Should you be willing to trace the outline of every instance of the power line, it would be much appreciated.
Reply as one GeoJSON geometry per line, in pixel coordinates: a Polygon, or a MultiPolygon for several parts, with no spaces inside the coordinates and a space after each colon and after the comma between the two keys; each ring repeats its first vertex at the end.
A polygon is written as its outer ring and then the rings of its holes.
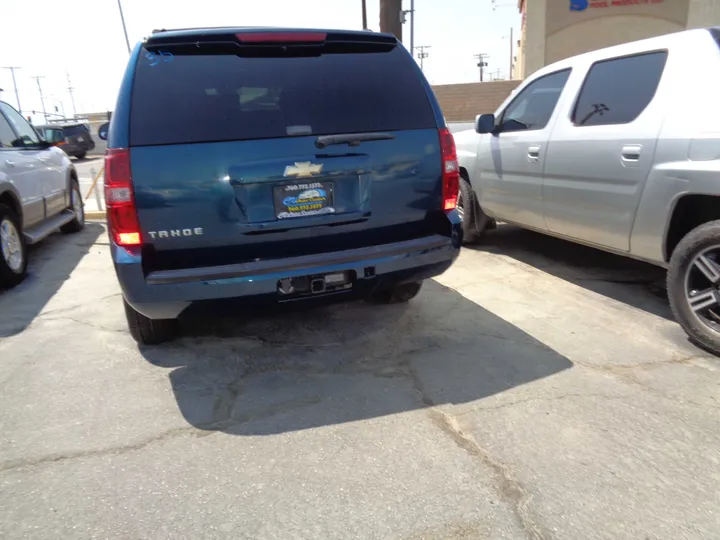
{"type": "Polygon", "coordinates": [[[484,82],[484,68],[488,66],[488,64],[486,61],[489,55],[485,53],[480,53],[473,56],[477,59],[477,65],[479,68],[480,78],[480,82],[484,82]]]}
{"type": "Polygon", "coordinates": [[[419,50],[417,57],[419,57],[421,70],[423,70],[424,64],[424,59],[428,57],[429,53],[425,50],[431,48],[431,46],[418,46],[414,48],[419,50]]]}
{"type": "Polygon", "coordinates": [[[44,78],[44,76],[33,76],[37,83],[39,91],[41,101],[42,109],[45,121],[46,123],[48,120],[48,116],[45,105],[40,79],[44,78]]]}
{"type": "Polygon", "coordinates": [[[9,67],[5,67],[2,69],[8,69],[11,71],[14,90],[16,97],[18,108],[18,112],[22,113],[19,97],[19,95],[16,83],[15,74],[15,70],[18,69],[22,69],[19,67],[11,66],[13,67],[7,66],[9,67]]]}

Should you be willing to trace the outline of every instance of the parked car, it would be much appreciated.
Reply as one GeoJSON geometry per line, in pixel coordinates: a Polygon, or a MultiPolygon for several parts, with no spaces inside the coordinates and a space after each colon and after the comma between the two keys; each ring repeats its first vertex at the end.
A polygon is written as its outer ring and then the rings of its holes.
{"type": "Polygon", "coordinates": [[[27,269],[27,245],[38,242],[58,229],[66,233],[80,231],[84,226],[84,214],[77,174],[68,156],[59,149],[42,140],[22,115],[7,103],[0,102],[0,286],[9,287],[16,285],[24,279],[27,269]]]}
{"type": "Polygon", "coordinates": [[[528,78],[493,114],[483,114],[476,118],[476,130],[456,134],[461,174],[459,205],[464,211],[465,240],[476,240],[495,219],[669,268],[667,282],[670,305],[679,323],[695,343],[720,354],[720,109],[716,106],[720,77],[720,29],[698,29],[630,43],[580,55],[549,65],[528,78]]]}
{"type": "Polygon", "coordinates": [[[132,52],[110,125],[105,170],[107,211],[112,256],[124,297],[126,315],[131,334],[140,343],[156,343],[172,337],[177,316],[217,306],[221,303],[336,301],[364,297],[380,302],[408,301],[419,292],[422,281],[448,269],[460,250],[462,230],[456,207],[458,173],[454,143],[430,86],[405,48],[392,35],[346,31],[227,28],[156,32],[132,52]]]}
{"type": "Polygon", "coordinates": [[[91,151],[96,147],[90,131],[89,125],[81,122],[69,122],[67,123],[57,123],[46,125],[36,126],[36,130],[40,133],[44,140],[62,149],[68,155],[80,159],[84,159],[87,153],[91,151]]]}

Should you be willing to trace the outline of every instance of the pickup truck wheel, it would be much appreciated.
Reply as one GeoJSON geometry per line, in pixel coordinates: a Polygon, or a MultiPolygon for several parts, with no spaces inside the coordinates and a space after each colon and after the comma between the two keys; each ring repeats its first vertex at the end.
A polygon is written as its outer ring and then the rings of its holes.
{"type": "Polygon", "coordinates": [[[7,287],[12,287],[23,281],[27,273],[27,251],[19,219],[11,209],[11,208],[4,204],[0,204],[0,285],[7,287]]]}
{"type": "Polygon", "coordinates": [[[418,294],[422,285],[422,281],[397,285],[391,288],[373,292],[368,299],[369,302],[375,304],[391,304],[408,302],[418,294]]]}
{"type": "Polygon", "coordinates": [[[73,181],[73,186],[71,194],[71,205],[70,209],[74,212],[76,218],[61,227],[61,232],[66,233],[73,233],[81,231],[85,227],[84,206],[78,183],[73,181]]]}
{"type": "Polygon", "coordinates": [[[126,317],[130,333],[133,338],[138,344],[147,345],[155,345],[172,339],[175,335],[177,323],[176,319],[151,319],[139,313],[124,300],[123,300],[126,317]]]}
{"type": "Polygon", "coordinates": [[[486,227],[479,229],[477,223],[487,224],[489,220],[482,212],[479,206],[474,192],[468,180],[461,176],[459,183],[459,190],[457,204],[457,210],[463,221],[463,244],[471,244],[477,242],[482,235],[486,227]]]}
{"type": "Polygon", "coordinates": [[[712,221],[695,228],[683,238],[673,252],[668,270],[667,281],[668,294],[671,307],[676,319],[694,343],[720,356],[720,221],[712,221]]]}

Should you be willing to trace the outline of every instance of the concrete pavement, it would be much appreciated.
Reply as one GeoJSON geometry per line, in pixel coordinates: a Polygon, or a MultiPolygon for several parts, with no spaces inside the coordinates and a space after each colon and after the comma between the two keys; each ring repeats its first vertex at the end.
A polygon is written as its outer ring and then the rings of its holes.
{"type": "Polygon", "coordinates": [[[164,346],[139,349],[128,336],[103,228],[93,223],[76,236],[55,235],[33,249],[30,279],[0,299],[0,538],[409,538],[655,539],[716,538],[720,527],[720,364],[689,344],[671,317],[661,289],[662,270],[509,227],[498,227],[479,247],[464,250],[457,264],[407,306],[373,307],[362,303],[273,316],[184,322],[184,337],[164,346]]]}

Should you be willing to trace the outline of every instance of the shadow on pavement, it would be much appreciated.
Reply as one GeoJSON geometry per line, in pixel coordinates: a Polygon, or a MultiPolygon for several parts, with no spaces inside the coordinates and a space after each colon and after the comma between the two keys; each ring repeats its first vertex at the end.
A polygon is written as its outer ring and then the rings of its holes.
{"type": "Polygon", "coordinates": [[[668,303],[665,286],[666,270],[659,267],[578,244],[504,224],[499,224],[497,228],[486,233],[477,245],[467,246],[472,250],[504,255],[594,292],[663,318],[675,321],[668,303]]]}
{"type": "Polygon", "coordinates": [[[67,235],[58,233],[51,235],[39,243],[28,247],[29,262],[28,275],[24,282],[12,289],[7,290],[0,288],[0,338],[11,336],[21,332],[29,325],[58,290],[104,230],[99,223],[86,223],[85,227],[80,233],[67,235]]]}
{"type": "Polygon", "coordinates": [[[185,337],[166,346],[140,349],[145,358],[154,365],[170,369],[169,378],[180,410],[190,424],[202,430],[217,430],[236,435],[266,435],[365,420],[442,404],[465,404],[557,373],[573,366],[569,360],[458,293],[433,281],[427,281],[418,297],[406,305],[374,306],[360,302],[291,313],[279,311],[268,316],[186,322],[185,337]]]}

